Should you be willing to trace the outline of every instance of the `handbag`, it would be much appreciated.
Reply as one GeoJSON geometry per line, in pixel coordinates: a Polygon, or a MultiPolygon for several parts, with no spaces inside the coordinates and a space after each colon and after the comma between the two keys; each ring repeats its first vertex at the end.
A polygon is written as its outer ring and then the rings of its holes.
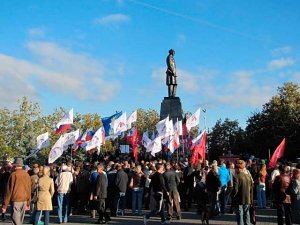
{"type": "Polygon", "coordinates": [[[255,207],[252,205],[251,204],[249,208],[250,220],[251,224],[255,224],[254,225],[256,224],[256,214],[255,207]]]}
{"type": "Polygon", "coordinates": [[[39,189],[39,180],[36,180],[35,182],[35,186],[32,196],[32,200],[31,198],[32,203],[36,204],[38,200],[38,196],[39,192],[38,187],[39,189]]]}

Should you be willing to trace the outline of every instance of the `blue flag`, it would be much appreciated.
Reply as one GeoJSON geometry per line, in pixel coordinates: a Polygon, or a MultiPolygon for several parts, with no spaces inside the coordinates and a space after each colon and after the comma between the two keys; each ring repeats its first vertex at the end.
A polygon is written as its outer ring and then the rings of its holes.
{"type": "Polygon", "coordinates": [[[105,132],[105,137],[107,137],[111,135],[112,133],[112,129],[111,125],[114,120],[118,118],[122,115],[122,112],[119,112],[113,115],[108,117],[102,118],[102,122],[105,132]]]}

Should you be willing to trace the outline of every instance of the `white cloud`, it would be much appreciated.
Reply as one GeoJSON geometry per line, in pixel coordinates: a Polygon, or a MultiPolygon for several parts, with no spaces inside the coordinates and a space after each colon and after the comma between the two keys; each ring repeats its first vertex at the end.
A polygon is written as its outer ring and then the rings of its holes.
{"type": "Polygon", "coordinates": [[[32,28],[28,30],[28,33],[30,37],[35,38],[39,38],[44,37],[46,32],[45,28],[41,27],[35,27],[37,28],[32,28]]]}
{"type": "Polygon", "coordinates": [[[117,24],[129,22],[131,20],[130,16],[123,14],[112,14],[110,15],[109,15],[99,18],[95,20],[96,24],[104,25],[117,24]]]}
{"type": "Polygon", "coordinates": [[[231,79],[227,80],[227,85],[225,85],[221,88],[215,91],[216,95],[214,97],[217,104],[221,104],[230,105],[235,107],[248,106],[257,107],[263,105],[272,95],[274,91],[274,87],[271,83],[261,84],[257,83],[254,78],[255,74],[253,71],[237,71],[232,74],[231,79]]]}
{"type": "Polygon", "coordinates": [[[282,47],[276,48],[272,50],[272,56],[276,57],[284,55],[286,55],[292,52],[292,47],[290,46],[286,46],[282,47]]]}
{"type": "Polygon", "coordinates": [[[286,67],[292,66],[295,62],[294,59],[290,58],[278,58],[280,59],[275,59],[269,62],[268,64],[268,68],[272,70],[281,69],[285,68],[286,67]]]}
{"type": "Polygon", "coordinates": [[[108,78],[113,74],[119,73],[112,68],[106,68],[110,66],[87,55],[74,53],[59,46],[53,43],[47,42],[31,42],[26,45],[35,58],[36,62],[32,62],[0,54],[0,77],[1,85],[0,94],[3,105],[9,105],[10,101],[15,101],[23,96],[36,97],[44,88],[66,95],[82,100],[101,101],[105,101],[110,99],[117,93],[120,88],[120,82],[108,78]]]}

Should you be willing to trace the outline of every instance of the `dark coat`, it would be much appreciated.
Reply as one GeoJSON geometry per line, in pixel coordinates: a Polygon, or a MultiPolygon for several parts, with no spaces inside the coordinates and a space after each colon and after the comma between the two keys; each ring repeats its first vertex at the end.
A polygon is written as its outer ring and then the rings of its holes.
{"type": "Polygon", "coordinates": [[[174,172],[176,171],[170,170],[169,170],[165,172],[163,176],[164,176],[165,182],[166,187],[169,192],[171,191],[175,192],[178,191],[177,186],[179,185],[180,181],[179,176],[174,172]]]}
{"type": "Polygon", "coordinates": [[[119,192],[123,192],[126,193],[128,182],[128,177],[127,172],[126,174],[123,170],[119,170],[117,173],[115,183],[119,192]]]}
{"type": "Polygon", "coordinates": [[[153,192],[163,192],[163,193],[168,191],[165,185],[165,182],[162,174],[158,172],[155,172],[152,177],[151,179],[150,186],[149,188],[151,189],[152,187],[153,192]]]}
{"type": "Polygon", "coordinates": [[[99,173],[99,176],[97,177],[96,186],[94,193],[94,196],[97,196],[98,199],[103,199],[107,198],[107,184],[106,177],[104,173],[99,173]]]}
{"type": "Polygon", "coordinates": [[[221,183],[219,177],[216,173],[211,170],[207,175],[206,180],[206,187],[208,192],[218,192],[221,185],[221,183]]]}
{"type": "Polygon", "coordinates": [[[277,203],[291,203],[291,198],[290,193],[287,193],[287,189],[288,189],[291,182],[291,177],[287,174],[281,174],[275,178],[272,188],[273,190],[275,201],[277,203]]]}
{"type": "Polygon", "coordinates": [[[233,180],[233,200],[232,200],[234,204],[239,205],[252,204],[253,200],[253,184],[252,179],[250,173],[244,172],[237,172],[233,180]]]}

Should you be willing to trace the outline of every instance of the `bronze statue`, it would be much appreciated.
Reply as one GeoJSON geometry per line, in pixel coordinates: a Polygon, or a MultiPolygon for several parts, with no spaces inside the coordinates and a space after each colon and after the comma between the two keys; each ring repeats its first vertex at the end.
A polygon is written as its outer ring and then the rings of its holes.
{"type": "Polygon", "coordinates": [[[176,52],[172,49],[170,49],[169,52],[169,54],[166,59],[167,66],[166,77],[166,84],[168,87],[168,96],[171,97],[175,97],[176,95],[177,82],[176,65],[174,57],[175,53],[176,52]]]}

